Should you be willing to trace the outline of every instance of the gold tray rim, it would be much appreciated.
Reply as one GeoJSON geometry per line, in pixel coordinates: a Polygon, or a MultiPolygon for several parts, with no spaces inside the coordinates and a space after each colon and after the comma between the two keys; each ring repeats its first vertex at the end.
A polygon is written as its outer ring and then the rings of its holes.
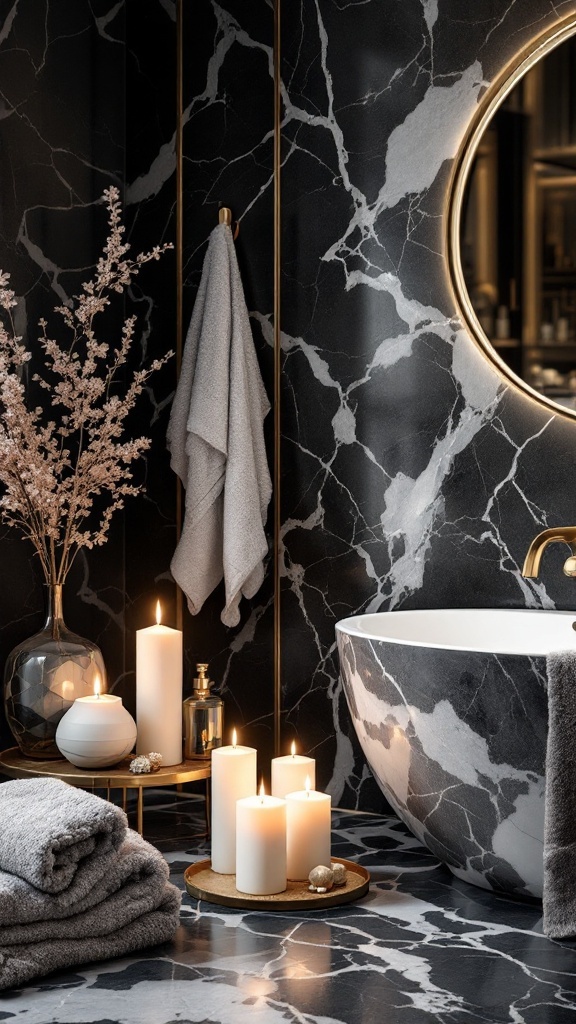
{"type": "MultiPolygon", "coordinates": [[[[368,891],[371,878],[369,871],[363,866],[344,858],[332,857],[331,863],[343,863],[348,873],[346,888],[335,888],[324,894],[310,893],[307,888],[303,888],[303,895],[301,899],[286,900],[283,893],[267,896],[253,896],[238,892],[237,896],[220,893],[205,884],[201,887],[195,884],[192,879],[195,875],[208,870],[214,878],[231,877],[218,874],[211,870],[211,859],[204,859],[188,866],[185,870],[184,877],[187,893],[194,898],[229,907],[252,910],[262,910],[278,912],[311,910],[342,905],[362,898],[368,891]],[[356,875],[359,880],[349,889],[350,873],[356,875]]],[[[305,882],[289,882],[288,887],[297,885],[306,886],[305,882]]]]}

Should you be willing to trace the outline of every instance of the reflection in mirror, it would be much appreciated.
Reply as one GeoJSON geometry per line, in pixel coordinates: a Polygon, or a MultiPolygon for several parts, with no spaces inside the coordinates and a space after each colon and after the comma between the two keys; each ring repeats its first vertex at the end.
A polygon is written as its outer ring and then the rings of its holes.
{"type": "Polygon", "coordinates": [[[512,90],[492,116],[480,140],[463,196],[460,223],[461,268],[470,301],[482,330],[507,366],[533,389],[566,409],[576,410],[576,39],[569,38],[534,65],[512,90]]]}

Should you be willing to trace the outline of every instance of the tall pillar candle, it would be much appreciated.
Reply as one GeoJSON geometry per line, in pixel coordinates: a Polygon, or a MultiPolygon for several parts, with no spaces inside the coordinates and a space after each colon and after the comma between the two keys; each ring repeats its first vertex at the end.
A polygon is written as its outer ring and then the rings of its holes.
{"type": "Polygon", "coordinates": [[[161,753],[163,765],[171,766],[182,763],[182,687],[183,655],[182,632],[162,625],[160,617],[160,606],[158,601],[157,608],[157,624],[150,627],[138,630],[136,634],[136,694],[137,752],[143,754],[153,751],[161,753]]]}
{"type": "Polygon", "coordinates": [[[236,889],[241,892],[253,895],[270,895],[285,891],[287,882],[286,865],[286,802],[282,799],[264,795],[263,786],[260,795],[237,800],[236,809],[237,820],[236,829],[236,889]]]}
{"type": "Polygon", "coordinates": [[[236,869],[236,804],[238,800],[255,794],[257,786],[256,773],[257,752],[254,748],[238,745],[236,741],[236,733],[234,729],[232,745],[220,747],[212,750],[211,765],[211,865],[214,872],[225,874],[234,874],[236,869]]]}
{"type": "Polygon", "coordinates": [[[307,789],[286,795],[287,829],[287,877],[292,880],[305,880],[313,868],[321,864],[331,867],[331,800],[329,795],[307,789]]]}
{"type": "Polygon", "coordinates": [[[271,790],[273,796],[284,799],[288,793],[305,790],[306,778],[310,781],[311,790],[315,788],[315,760],[307,756],[296,754],[295,743],[292,743],[291,754],[273,758],[271,764],[271,777],[272,781],[271,790]]]}

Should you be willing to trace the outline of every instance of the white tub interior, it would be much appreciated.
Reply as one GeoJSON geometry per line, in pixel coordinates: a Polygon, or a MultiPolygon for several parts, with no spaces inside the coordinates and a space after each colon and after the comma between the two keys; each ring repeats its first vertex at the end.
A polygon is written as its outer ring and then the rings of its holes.
{"type": "Polygon", "coordinates": [[[336,628],[344,633],[361,637],[413,646],[464,651],[533,656],[543,656],[554,650],[576,649],[576,631],[571,627],[576,621],[576,612],[540,610],[478,609],[438,609],[433,610],[399,611],[354,616],[338,622],[336,628]]]}

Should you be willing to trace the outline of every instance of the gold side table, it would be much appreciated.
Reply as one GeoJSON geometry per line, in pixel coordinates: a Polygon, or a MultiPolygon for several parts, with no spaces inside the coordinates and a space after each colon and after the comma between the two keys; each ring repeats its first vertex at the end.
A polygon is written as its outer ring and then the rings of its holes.
{"type": "Polygon", "coordinates": [[[129,771],[130,758],[125,759],[119,766],[103,769],[83,769],[76,767],[65,759],[40,761],[24,757],[16,746],[0,752],[0,773],[15,779],[38,777],[50,777],[60,779],[74,786],[91,789],[98,788],[107,788],[109,799],[110,789],[121,788],[123,792],[123,807],[126,811],[126,792],[128,788],[137,790],[137,829],[139,834],[143,835],[143,789],[147,787],[159,787],[175,785],[206,779],[206,822],[209,823],[209,790],[208,783],[211,773],[210,761],[188,760],[178,765],[161,767],[157,772],[137,775],[129,771]]]}

